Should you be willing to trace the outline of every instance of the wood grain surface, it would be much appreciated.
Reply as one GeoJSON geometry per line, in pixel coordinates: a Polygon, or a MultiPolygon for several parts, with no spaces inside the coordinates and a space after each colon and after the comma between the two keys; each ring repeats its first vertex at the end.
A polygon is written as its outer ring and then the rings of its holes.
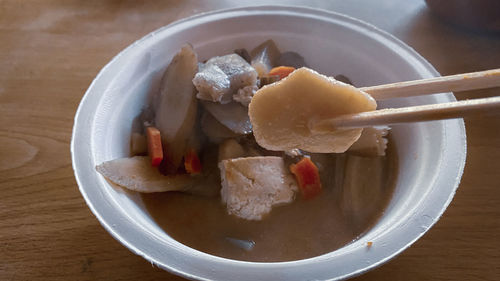
{"type": "MultiPolygon", "coordinates": [[[[209,10],[253,4],[293,4],[327,9],[347,14],[369,22],[393,34],[410,45],[425,57],[444,75],[500,68],[500,36],[455,28],[434,18],[422,0],[282,1],[109,1],[56,0],[34,1],[0,0],[0,280],[183,280],[153,266],[145,260],[133,254],[108,234],[89,210],[79,192],[72,172],[69,146],[74,114],[85,91],[100,69],[118,52],[142,36],[175,20],[209,10]]],[[[476,116],[466,120],[468,139],[468,158],[462,182],[454,200],[441,219],[425,236],[396,258],[377,269],[360,276],[355,280],[500,280],[500,116],[476,116]]],[[[459,99],[500,95],[500,88],[456,94],[459,99]]]]}

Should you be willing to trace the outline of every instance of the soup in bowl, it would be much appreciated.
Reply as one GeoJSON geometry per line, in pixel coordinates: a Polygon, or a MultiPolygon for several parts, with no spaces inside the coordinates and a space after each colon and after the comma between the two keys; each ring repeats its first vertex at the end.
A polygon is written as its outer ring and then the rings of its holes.
{"type": "MultiPolygon", "coordinates": [[[[352,154],[309,154],[286,156],[285,152],[262,151],[257,155],[243,155],[258,160],[284,161],[283,177],[290,177],[296,186],[290,200],[256,216],[242,215],[230,207],[229,200],[221,200],[220,192],[206,196],[174,192],[143,194],[117,187],[94,169],[105,162],[131,156],[131,134],[145,129],[133,125],[160,89],[165,70],[185,43],[190,43],[199,62],[209,64],[210,58],[232,54],[238,49],[252,50],[271,38],[281,53],[294,52],[303,57],[307,66],[328,77],[342,75],[359,87],[434,76],[438,75],[432,66],[405,44],[372,26],[342,15],[303,8],[267,6],[235,9],[205,14],[179,21],[154,32],[128,47],[110,62],[96,78],[85,95],[76,116],[72,142],[73,165],[80,189],[90,208],[106,229],[118,240],[137,254],[170,271],[189,278],[219,280],[224,279],[253,280],[258,279],[291,280],[315,279],[320,280],[345,278],[375,267],[398,254],[421,236],[436,222],[451,200],[458,185],[465,161],[465,130],[461,119],[391,126],[386,156],[370,157],[352,154]],[[311,159],[322,178],[321,192],[314,198],[304,198],[299,176],[289,166],[298,165],[303,158],[311,159]],[[345,192],[345,186],[365,186],[366,194],[359,191],[345,192]],[[378,178],[364,177],[371,174],[366,167],[379,167],[378,178]],[[346,204],[357,195],[362,199],[358,204],[346,204]],[[340,175],[347,175],[345,180],[339,183],[340,175]]],[[[431,96],[378,101],[378,107],[395,107],[451,101],[455,98],[450,93],[431,96]]],[[[195,153],[203,160],[207,151],[218,151],[225,139],[209,141],[195,153]]],[[[248,143],[255,144],[251,134],[229,138],[248,151],[248,143]]],[[[230,170],[229,165],[219,168],[221,160],[214,156],[218,177],[230,170]]],[[[213,186],[230,189],[229,180],[222,175],[223,180],[213,186]]],[[[178,172],[185,175],[193,171],[191,165],[178,172]]],[[[210,110],[197,104],[200,109],[197,118],[210,110]]],[[[177,162],[187,162],[184,154],[177,162]]]]}

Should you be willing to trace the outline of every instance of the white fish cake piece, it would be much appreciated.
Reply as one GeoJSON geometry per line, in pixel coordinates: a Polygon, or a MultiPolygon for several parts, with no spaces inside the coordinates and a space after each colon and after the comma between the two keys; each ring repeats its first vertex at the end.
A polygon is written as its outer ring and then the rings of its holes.
{"type": "Polygon", "coordinates": [[[363,129],[342,129],[331,131],[313,131],[309,128],[311,122],[335,117],[341,115],[375,110],[377,105],[374,99],[369,95],[352,86],[320,74],[313,70],[303,67],[293,72],[287,77],[280,81],[263,87],[256,92],[249,106],[249,114],[255,137],[259,145],[269,150],[284,151],[294,149],[300,149],[311,152],[324,153],[344,153],[360,136],[363,129]]]}
{"type": "Polygon", "coordinates": [[[292,202],[298,189],[296,182],[292,175],[285,166],[284,160],[280,157],[268,156],[260,156],[256,157],[250,157],[224,160],[219,163],[219,167],[221,171],[222,184],[221,195],[222,201],[226,204],[228,213],[249,220],[261,220],[264,216],[270,212],[273,206],[292,202]]]}

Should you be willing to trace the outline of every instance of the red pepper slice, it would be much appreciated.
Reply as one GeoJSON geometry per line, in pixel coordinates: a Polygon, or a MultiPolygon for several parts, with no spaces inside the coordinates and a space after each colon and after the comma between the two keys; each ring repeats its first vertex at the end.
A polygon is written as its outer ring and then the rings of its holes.
{"type": "Polygon", "coordinates": [[[320,194],[322,188],[318,170],[317,166],[307,157],[303,157],[298,163],[290,165],[290,171],[294,174],[299,186],[303,199],[311,199],[315,197],[320,194]]]}

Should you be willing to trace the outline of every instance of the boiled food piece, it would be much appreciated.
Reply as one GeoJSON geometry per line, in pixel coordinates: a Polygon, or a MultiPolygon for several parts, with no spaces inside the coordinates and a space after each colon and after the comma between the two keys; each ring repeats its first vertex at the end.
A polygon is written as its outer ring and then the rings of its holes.
{"type": "Polygon", "coordinates": [[[246,156],[246,153],[245,148],[234,139],[227,139],[219,145],[218,158],[219,162],[225,160],[238,158],[246,156]]]}
{"type": "Polygon", "coordinates": [[[311,152],[326,153],[344,153],[360,136],[363,129],[343,129],[324,131],[314,131],[310,130],[310,124],[316,121],[335,117],[341,115],[376,110],[376,102],[371,96],[351,86],[320,74],[310,69],[303,67],[291,73],[287,78],[259,89],[254,96],[249,106],[249,114],[255,138],[259,145],[269,150],[287,151],[296,148],[311,152]]]}
{"type": "Polygon", "coordinates": [[[384,156],[388,141],[386,137],[390,128],[387,126],[377,126],[375,127],[370,127],[364,128],[362,133],[360,137],[348,150],[349,153],[354,155],[371,157],[378,156],[384,156]]]}
{"type": "Polygon", "coordinates": [[[350,220],[354,222],[354,225],[364,226],[370,223],[369,219],[373,218],[373,214],[377,212],[384,203],[384,194],[387,194],[383,187],[387,186],[384,172],[386,168],[385,165],[384,157],[363,157],[348,155],[346,161],[341,201],[340,205],[345,216],[350,220]]]}
{"type": "Polygon", "coordinates": [[[323,187],[329,188],[334,187],[335,181],[339,175],[335,173],[336,165],[336,159],[339,154],[314,153],[313,152],[310,156],[312,162],[315,163],[318,168],[321,181],[323,187]]]}
{"type": "Polygon", "coordinates": [[[201,101],[203,106],[214,118],[229,129],[235,133],[240,134],[248,134],[252,132],[252,125],[249,118],[248,113],[248,109],[240,104],[233,102],[226,104],[221,104],[213,102],[205,101],[201,101]]]}
{"type": "Polygon", "coordinates": [[[109,180],[114,183],[130,190],[146,193],[173,191],[184,191],[195,185],[198,179],[185,174],[181,175],[172,175],[166,176],[161,174],[158,169],[151,166],[151,159],[147,156],[136,156],[128,158],[121,158],[104,162],[96,167],[96,170],[109,180]]]}
{"type": "Polygon", "coordinates": [[[206,136],[208,137],[211,142],[215,143],[219,143],[225,139],[229,138],[233,138],[238,136],[238,134],[232,131],[222,124],[209,113],[204,111],[201,118],[201,129],[206,136]]]}
{"type": "Polygon", "coordinates": [[[224,56],[214,57],[208,60],[196,75],[192,81],[198,91],[197,97],[200,99],[225,104],[231,102],[233,94],[236,94],[238,89],[248,86],[256,85],[257,81],[257,73],[253,67],[249,64],[240,56],[236,54],[230,54],[224,56]]]}
{"type": "MultiPolygon", "coordinates": [[[[261,150],[263,149],[249,139],[240,138],[239,142],[235,139],[227,139],[220,143],[218,151],[219,151],[219,159],[218,157],[219,162],[223,160],[239,158],[244,157],[251,157],[264,156],[266,152],[261,150]]],[[[276,156],[274,155],[265,155],[268,156],[276,156]]]]}
{"type": "Polygon", "coordinates": [[[306,65],[304,58],[302,56],[295,52],[285,52],[280,55],[280,56],[277,62],[277,65],[284,66],[290,66],[296,68],[307,67],[307,63],[306,65]]]}
{"type": "Polygon", "coordinates": [[[131,154],[135,156],[136,155],[146,154],[147,152],[147,143],[146,136],[143,135],[136,132],[133,132],[131,136],[131,154]]]}
{"type": "Polygon", "coordinates": [[[249,63],[251,62],[251,56],[249,52],[245,49],[243,48],[239,48],[241,49],[235,49],[234,52],[235,53],[242,57],[246,61],[249,63]]]}
{"type": "Polygon", "coordinates": [[[191,45],[185,44],[181,49],[174,57],[164,73],[161,83],[160,90],[160,94],[158,98],[158,104],[155,111],[155,124],[161,134],[162,141],[165,154],[176,168],[179,166],[186,149],[186,145],[190,137],[193,133],[197,112],[197,101],[195,96],[196,92],[192,82],[192,80],[197,71],[198,67],[197,56],[191,45]]]}
{"type": "Polygon", "coordinates": [[[260,77],[266,76],[271,69],[275,66],[280,56],[280,52],[277,47],[273,40],[267,40],[255,48],[251,52],[252,59],[251,64],[255,69],[260,77]]]}
{"type": "Polygon", "coordinates": [[[228,213],[247,220],[261,220],[264,216],[270,212],[273,206],[292,202],[298,189],[297,185],[293,177],[285,166],[284,160],[280,157],[269,156],[265,157],[252,157],[224,160],[219,163],[219,167],[221,171],[222,184],[221,195],[222,201],[226,204],[228,213]]]}

